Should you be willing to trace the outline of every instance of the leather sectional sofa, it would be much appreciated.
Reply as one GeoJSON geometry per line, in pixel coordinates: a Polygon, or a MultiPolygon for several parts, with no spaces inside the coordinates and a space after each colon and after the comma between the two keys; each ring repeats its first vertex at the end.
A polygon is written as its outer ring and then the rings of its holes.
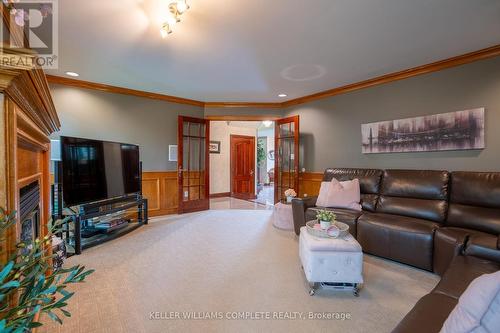
{"type": "MultiPolygon", "coordinates": [[[[427,170],[387,170],[339,168],[325,170],[323,181],[329,181],[333,178],[342,181],[358,178],[360,182],[362,211],[331,208],[337,215],[337,220],[348,224],[351,232],[362,246],[364,252],[393,260],[436,273],[442,277],[440,282],[432,292],[421,299],[393,332],[439,332],[444,322],[471,281],[482,274],[494,272],[500,269],[500,173],[431,171],[427,170]]],[[[297,235],[306,221],[315,219],[317,210],[325,208],[316,206],[316,197],[294,199],[292,203],[295,231],[297,235]]]]}

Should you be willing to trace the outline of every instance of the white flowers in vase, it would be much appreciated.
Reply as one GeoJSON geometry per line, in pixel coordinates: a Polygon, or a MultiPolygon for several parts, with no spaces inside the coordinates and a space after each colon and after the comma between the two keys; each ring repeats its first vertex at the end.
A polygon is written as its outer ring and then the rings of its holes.
{"type": "Polygon", "coordinates": [[[284,192],[284,193],[287,199],[287,202],[290,203],[293,199],[293,198],[297,197],[297,194],[294,189],[289,189],[284,192]]]}

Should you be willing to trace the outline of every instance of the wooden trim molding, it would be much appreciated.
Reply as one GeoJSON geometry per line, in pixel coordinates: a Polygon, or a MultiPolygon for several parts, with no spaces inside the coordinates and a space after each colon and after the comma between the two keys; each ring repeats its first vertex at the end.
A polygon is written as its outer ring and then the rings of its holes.
{"type": "Polygon", "coordinates": [[[281,108],[283,107],[283,103],[268,103],[248,102],[204,102],[205,108],[281,108]]]}
{"type": "Polygon", "coordinates": [[[332,89],[306,96],[284,102],[282,107],[287,107],[302,104],[321,99],[351,92],[357,90],[388,83],[416,76],[434,72],[493,57],[500,55],[500,45],[496,45],[491,47],[462,55],[420,66],[405,70],[381,76],[360,82],[332,89]]]}
{"type": "Polygon", "coordinates": [[[268,115],[270,116],[262,115],[243,115],[239,116],[233,115],[226,115],[222,116],[206,116],[205,119],[212,121],[263,121],[268,120],[275,121],[282,118],[282,117],[274,115],[268,115]]]}
{"type": "MultiPolygon", "coordinates": [[[[82,88],[115,93],[124,94],[182,104],[192,105],[207,108],[271,108],[280,109],[346,93],[370,87],[384,84],[420,75],[434,72],[498,56],[500,55],[500,45],[496,45],[491,47],[450,58],[416,67],[388,74],[363,81],[324,91],[279,103],[243,102],[206,102],[183,98],[167,95],[142,91],[109,85],[50,75],[46,75],[49,83],[72,86],[82,88]]],[[[206,118],[213,120],[227,120],[225,119],[210,119],[214,116],[206,118]]]]}
{"type": "Polygon", "coordinates": [[[225,192],[221,193],[216,193],[210,194],[210,198],[218,198],[231,197],[231,193],[229,192],[225,192]]]}
{"type": "Polygon", "coordinates": [[[175,103],[191,105],[202,107],[204,107],[205,103],[200,101],[178,97],[155,93],[132,89],[115,86],[87,81],[79,80],[57,76],[51,75],[47,75],[48,82],[53,84],[66,85],[86,89],[102,91],[112,93],[122,94],[135,96],[175,103]]]}
{"type": "Polygon", "coordinates": [[[42,132],[44,136],[48,136],[52,133],[58,131],[60,127],[60,123],[52,99],[47,81],[43,70],[37,66],[33,59],[36,55],[31,50],[11,48],[2,44],[0,55],[0,90],[22,109],[24,113],[36,127],[42,132]]]}
{"type": "Polygon", "coordinates": [[[50,134],[59,130],[61,126],[57,114],[44,73],[41,69],[37,68],[24,72],[13,79],[10,86],[4,92],[18,105],[22,108],[27,117],[26,122],[32,122],[40,131],[42,135],[49,136],[50,134]]]}

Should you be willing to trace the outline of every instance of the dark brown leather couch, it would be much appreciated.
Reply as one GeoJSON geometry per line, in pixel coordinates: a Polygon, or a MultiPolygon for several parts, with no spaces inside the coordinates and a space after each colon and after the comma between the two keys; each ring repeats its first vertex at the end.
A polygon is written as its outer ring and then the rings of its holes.
{"type": "MultiPolygon", "coordinates": [[[[369,212],[374,212],[379,197],[381,177],[383,173],[381,170],[367,169],[355,169],[342,168],[338,169],[328,169],[324,171],[323,181],[330,181],[334,178],[340,181],[359,179],[360,183],[361,197],[361,204],[364,211],[369,212]]],[[[317,209],[326,209],[322,207],[316,207],[316,201],[317,197],[295,200],[292,205],[294,217],[294,228],[297,235],[300,233],[300,227],[305,225],[306,221],[316,219],[317,209]]],[[[356,237],[357,221],[362,214],[361,212],[345,209],[329,209],[334,211],[337,216],[337,220],[346,223],[350,226],[350,232],[356,237]]]]}
{"type": "Polygon", "coordinates": [[[437,230],[435,240],[434,271],[439,274],[443,274],[452,258],[464,248],[464,244],[467,243],[466,251],[468,255],[472,255],[500,262],[500,253],[498,249],[498,236],[500,232],[500,173],[468,172],[452,172],[451,177],[451,190],[447,218],[443,227],[437,230]]]}
{"type": "Polygon", "coordinates": [[[441,280],[431,293],[421,298],[412,309],[397,326],[392,333],[412,333],[416,332],[439,333],[445,321],[458,302],[458,299],[472,281],[483,274],[493,273],[500,269],[500,264],[492,261],[471,256],[455,256],[441,280]]]}
{"type": "Polygon", "coordinates": [[[357,234],[358,241],[366,252],[401,262],[424,269],[432,271],[433,257],[433,246],[434,232],[443,224],[446,217],[448,193],[449,173],[445,171],[388,170],[384,172],[380,194],[375,213],[369,214],[364,214],[358,219],[357,234]]]}
{"type": "MultiPolygon", "coordinates": [[[[500,269],[500,173],[431,171],[427,170],[388,170],[339,168],[341,169],[326,169],[323,181],[329,181],[334,177],[340,181],[358,178],[360,182],[361,198],[363,211],[359,212],[345,209],[325,208],[335,212],[338,220],[349,224],[352,235],[357,238],[364,252],[387,258],[437,273],[443,278],[431,293],[423,297],[393,332],[439,332],[444,321],[457,303],[458,299],[471,281],[482,274],[494,272],[500,269]]],[[[292,203],[295,231],[298,235],[306,221],[314,219],[318,210],[325,207],[316,207],[316,197],[302,199],[294,199],[292,203]]]]}

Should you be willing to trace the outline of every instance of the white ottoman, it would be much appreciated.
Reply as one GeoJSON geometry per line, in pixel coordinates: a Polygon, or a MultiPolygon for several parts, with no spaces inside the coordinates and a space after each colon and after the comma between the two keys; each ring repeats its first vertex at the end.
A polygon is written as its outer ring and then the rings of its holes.
{"type": "Polygon", "coordinates": [[[359,288],[359,284],[363,283],[362,271],[363,267],[363,255],[361,246],[352,235],[337,239],[316,237],[307,232],[306,227],[302,227],[300,231],[299,244],[299,254],[306,278],[311,286],[310,294],[314,295],[316,288],[320,285],[337,289],[349,289],[353,291],[355,296],[358,296],[359,288]]]}
{"type": "Polygon", "coordinates": [[[274,208],[273,219],[273,224],[276,228],[284,230],[294,230],[292,205],[285,203],[277,203],[274,208]]]}

